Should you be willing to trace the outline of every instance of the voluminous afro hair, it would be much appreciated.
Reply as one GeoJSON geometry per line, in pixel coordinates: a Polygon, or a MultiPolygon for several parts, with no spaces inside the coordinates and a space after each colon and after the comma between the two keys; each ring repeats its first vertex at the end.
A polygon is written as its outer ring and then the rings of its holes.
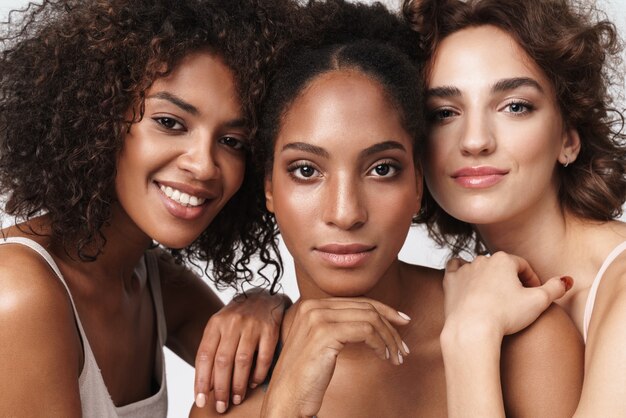
{"type": "MultiPolygon", "coordinates": [[[[187,53],[207,49],[221,55],[235,75],[244,113],[253,135],[257,126],[257,108],[266,89],[265,78],[275,56],[289,37],[293,6],[288,0],[64,0],[60,1],[44,0],[41,5],[30,4],[25,11],[11,13],[2,27],[0,65],[0,195],[7,196],[6,213],[20,220],[27,220],[42,213],[50,215],[52,236],[61,242],[69,253],[77,253],[82,260],[94,260],[105,244],[101,229],[110,221],[112,203],[115,199],[114,184],[117,157],[130,124],[142,118],[144,94],[154,80],[168,74],[187,53]]],[[[257,252],[262,264],[259,272],[269,265],[281,269],[272,252],[277,251],[273,223],[264,213],[262,179],[248,168],[242,187],[199,238],[187,248],[172,253],[179,259],[211,261],[213,276],[217,283],[235,285],[237,279],[251,280],[252,274],[248,264],[257,252]]],[[[257,146],[252,142],[252,155],[257,146]]]]}
{"type": "MultiPolygon", "coordinates": [[[[622,45],[614,25],[591,3],[573,0],[405,0],[403,7],[405,17],[422,36],[422,44],[429,60],[441,41],[447,36],[465,28],[483,25],[493,25],[508,33],[537,64],[552,83],[563,120],[567,127],[576,129],[581,138],[581,149],[577,159],[566,167],[559,167],[559,199],[563,210],[583,219],[598,221],[608,221],[621,215],[626,196],[626,137],[624,133],[623,109],[616,109],[611,90],[625,81],[619,57],[622,45]]],[[[425,189],[421,219],[426,224],[432,237],[441,245],[449,245],[455,254],[462,252],[485,253],[486,249],[472,225],[458,220],[447,214],[425,189]]]]}

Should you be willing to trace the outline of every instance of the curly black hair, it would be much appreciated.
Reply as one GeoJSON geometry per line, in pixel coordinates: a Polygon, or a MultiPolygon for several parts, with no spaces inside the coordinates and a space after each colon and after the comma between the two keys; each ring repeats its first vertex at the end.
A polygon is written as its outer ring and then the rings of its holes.
{"type": "MultiPolygon", "coordinates": [[[[68,253],[76,253],[84,261],[95,260],[105,243],[102,229],[111,219],[111,205],[115,199],[114,184],[117,158],[130,125],[142,118],[145,92],[157,78],[167,76],[188,53],[208,49],[219,54],[234,73],[244,112],[253,135],[257,127],[257,109],[266,89],[266,79],[274,58],[290,37],[295,5],[288,0],[44,0],[41,5],[30,4],[26,10],[11,12],[1,31],[0,80],[0,195],[6,196],[5,212],[19,220],[27,220],[46,212],[51,219],[51,236],[62,243],[68,253]]],[[[237,282],[254,278],[249,263],[258,255],[262,266],[255,271],[269,281],[263,270],[273,265],[275,282],[281,271],[273,222],[265,213],[262,180],[250,168],[256,144],[252,141],[252,151],[247,157],[248,168],[241,188],[203,233],[187,248],[171,251],[179,261],[208,260],[215,284],[237,286],[237,282]]]]}
{"type": "MultiPolygon", "coordinates": [[[[622,44],[615,27],[592,2],[575,0],[405,0],[403,6],[404,15],[416,31],[422,35],[422,45],[430,60],[441,40],[449,35],[465,28],[483,25],[493,25],[507,32],[539,66],[554,86],[557,102],[566,126],[577,129],[581,140],[581,149],[577,159],[559,170],[560,185],[559,200],[564,210],[584,219],[606,221],[619,217],[626,198],[626,140],[623,111],[615,107],[611,87],[623,81],[624,71],[619,69],[622,44]]],[[[426,223],[431,236],[441,245],[448,245],[455,255],[467,251],[471,253],[486,253],[486,248],[472,225],[453,218],[440,207],[429,192],[425,190],[421,220],[426,223]]]]}
{"type": "Polygon", "coordinates": [[[414,139],[413,152],[418,162],[426,125],[423,118],[420,84],[421,54],[419,44],[419,37],[399,16],[392,13],[380,3],[369,5],[354,3],[343,0],[330,0],[322,1],[310,0],[303,9],[300,24],[301,38],[292,49],[286,48],[281,55],[282,60],[270,84],[270,90],[262,106],[260,134],[263,151],[256,153],[259,165],[269,174],[273,163],[274,144],[283,118],[295,100],[311,81],[320,75],[334,70],[351,69],[359,71],[371,77],[382,85],[388,96],[401,114],[404,126],[414,139]]]}

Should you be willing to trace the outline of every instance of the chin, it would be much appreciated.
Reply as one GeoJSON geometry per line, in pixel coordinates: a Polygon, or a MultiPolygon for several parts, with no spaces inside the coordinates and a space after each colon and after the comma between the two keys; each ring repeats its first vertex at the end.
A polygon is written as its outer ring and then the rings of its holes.
{"type": "Polygon", "coordinates": [[[376,284],[364,283],[361,276],[360,280],[348,277],[334,277],[333,283],[326,283],[327,285],[320,283],[319,286],[322,291],[332,297],[362,297],[367,295],[373,288],[376,284]]]}

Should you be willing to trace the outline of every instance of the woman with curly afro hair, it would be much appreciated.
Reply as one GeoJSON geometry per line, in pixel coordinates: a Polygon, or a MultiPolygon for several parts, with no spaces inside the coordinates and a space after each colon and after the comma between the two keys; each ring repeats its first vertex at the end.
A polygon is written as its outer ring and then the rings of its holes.
{"type": "Polygon", "coordinates": [[[0,241],[0,357],[0,416],[164,417],[167,407],[162,345],[166,345],[191,365],[197,353],[196,403],[203,406],[211,384],[215,390],[217,411],[227,409],[232,376],[232,404],[242,402],[247,385],[263,382],[272,357],[285,300],[260,291],[243,303],[232,303],[217,315],[222,303],[206,284],[180,263],[207,261],[216,284],[236,286],[259,276],[274,284],[280,272],[273,222],[263,212],[262,176],[255,175],[250,163],[255,148],[256,108],[265,90],[265,75],[291,29],[292,4],[281,0],[224,2],[216,0],[44,0],[41,5],[30,4],[26,10],[12,13],[2,27],[0,61],[0,194],[5,198],[5,213],[14,218],[17,225],[3,229],[0,241]],[[277,270],[272,278],[263,272],[267,266],[277,270]]]}
{"type": "MultiPolygon", "coordinates": [[[[455,258],[448,263],[444,285],[447,309],[445,326],[441,339],[446,370],[450,417],[467,416],[468,410],[481,417],[509,416],[502,403],[500,376],[500,348],[503,336],[524,329],[554,300],[564,292],[556,287],[527,288],[565,274],[561,279],[568,292],[556,301],[569,315],[585,344],[583,392],[570,417],[626,416],[626,224],[617,220],[626,199],[626,140],[623,116],[611,94],[624,80],[619,58],[621,43],[615,27],[592,2],[569,0],[406,0],[405,11],[419,33],[428,56],[424,81],[430,126],[424,163],[428,192],[421,215],[435,238],[453,248],[453,253],[493,254],[489,257],[479,256],[470,264],[455,258]]],[[[546,390],[555,406],[562,401],[546,390]]]]}

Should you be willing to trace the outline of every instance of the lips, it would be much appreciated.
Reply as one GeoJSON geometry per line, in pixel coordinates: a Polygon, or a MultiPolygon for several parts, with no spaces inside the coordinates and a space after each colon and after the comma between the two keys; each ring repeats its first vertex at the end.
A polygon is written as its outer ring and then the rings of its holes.
{"type": "Polygon", "coordinates": [[[159,196],[165,207],[170,214],[175,217],[184,220],[193,220],[203,216],[207,209],[209,204],[215,197],[205,190],[192,187],[181,183],[161,182],[154,182],[155,185],[159,191],[159,196]]]}
{"type": "Polygon", "coordinates": [[[376,247],[374,246],[362,244],[329,244],[314,248],[314,251],[324,263],[332,267],[339,268],[355,268],[365,264],[372,254],[376,247]]]}
{"type": "Polygon", "coordinates": [[[490,187],[498,183],[508,174],[508,170],[501,169],[487,166],[482,166],[480,167],[464,167],[454,172],[451,177],[453,178],[455,182],[463,187],[470,188],[485,188],[490,187]]]}

